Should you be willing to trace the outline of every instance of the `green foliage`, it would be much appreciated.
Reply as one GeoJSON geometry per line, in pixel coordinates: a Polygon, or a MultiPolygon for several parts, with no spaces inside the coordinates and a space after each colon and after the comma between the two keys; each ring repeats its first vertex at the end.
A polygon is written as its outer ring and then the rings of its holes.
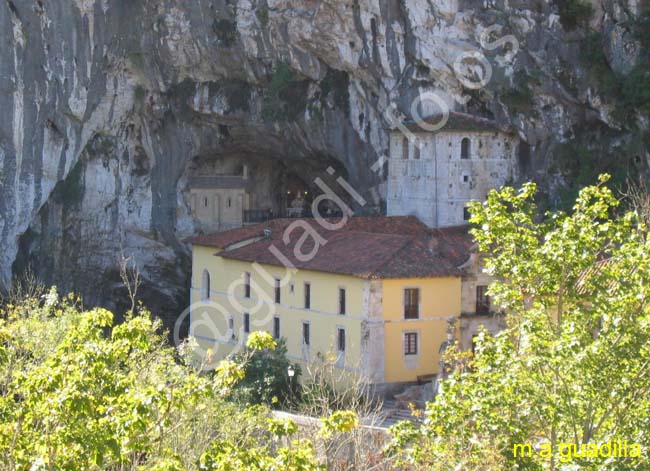
{"type": "Polygon", "coordinates": [[[646,11],[640,15],[634,26],[634,32],[635,38],[640,42],[640,56],[636,65],[626,77],[622,87],[622,91],[625,105],[639,110],[644,113],[650,113],[650,11],[646,11]]]}
{"type": "Polygon", "coordinates": [[[269,85],[264,94],[263,101],[262,115],[266,120],[273,121],[297,120],[306,108],[306,102],[308,82],[306,80],[300,79],[288,65],[284,63],[280,63],[274,71],[269,85]]]}
{"type": "Polygon", "coordinates": [[[589,31],[581,45],[582,60],[586,65],[589,77],[598,84],[602,92],[619,100],[621,106],[616,110],[618,118],[625,120],[633,115],[631,111],[636,110],[646,113],[650,113],[650,35],[650,12],[645,12],[635,21],[632,28],[635,38],[640,42],[640,55],[637,63],[630,72],[623,76],[619,76],[611,69],[603,48],[604,41],[601,33],[596,31],[589,31]]]}
{"type": "Polygon", "coordinates": [[[621,81],[611,68],[603,49],[604,40],[601,33],[591,29],[587,34],[581,45],[581,53],[583,62],[586,64],[588,73],[591,79],[598,83],[602,91],[608,95],[617,96],[621,93],[621,81]]]}
{"type": "Polygon", "coordinates": [[[506,330],[493,337],[484,332],[478,339],[476,354],[452,352],[449,359],[456,364],[455,372],[442,385],[442,392],[427,409],[427,419],[421,427],[403,424],[394,428],[393,450],[414,469],[441,470],[455,469],[526,470],[644,470],[649,468],[650,424],[650,304],[650,246],[646,230],[634,212],[612,217],[619,204],[605,184],[610,177],[601,175],[599,184],[582,189],[570,213],[547,213],[541,219],[535,204],[536,185],[527,183],[519,192],[510,187],[490,192],[486,203],[475,203],[471,206],[473,231],[480,251],[486,255],[485,270],[496,279],[488,288],[494,302],[508,313],[506,330]],[[573,457],[570,462],[558,452],[560,444],[600,444],[620,439],[642,446],[642,458],[573,457]],[[514,455],[514,444],[531,444],[538,449],[529,456],[514,455]],[[553,457],[539,456],[540,444],[550,444],[553,457]]]}
{"type": "Polygon", "coordinates": [[[78,162],[70,171],[66,179],[57,183],[52,195],[53,199],[58,203],[64,205],[74,205],[80,203],[84,195],[83,166],[82,162],[78,162]]]}
{"type": "Polygon", "coordinates": [[[244,357],[248,358],[243,374],[243,378],[233,392],[233,397],[243,403],[274,405],[276,407],[288,403],[292,398],[296,397],[300,372],[300,367],[291,363],[287,357],[286,343],[283,339],[276,344],[268,334],[266,334],[273,343],[269,344],[267,339],[259,342],[259,337],[254,337],[258,332],[254,332],[249,335],[248,348],[242,355],[238,357],[238,362],[244,357]],[[294,368],[295,375],[292,381],[289,377],[288,372],[289,365],[294,368]],[[253,352],[252,347],[256,347],[253,352]]]}
{"type": "Polygon", "coordinates": [[[628,105],[645,113],[650,113],[650,68],[646,62],[643,62],[638,65],[627,75],[622,89],[623,91],[624,102],[628,105]]]}
{"type": "Polygon", "coordinates": [[[356,413],[352,411],[337,411],[322,420],[322,424],[320,432],[320,435],[325,438],[330,438],[337,433],[348,433],[358,427],[359,421],[356,413]]]}
{"type": "Polygon", "coordinates": [[[592,5],[586,0],[556,0],[560,16],[560,21],[563,27],[568,30],[572,30],[578,27],[586,24],[593,15],[594,11],[592,5]]]}
{"type": "Polygon", "coordinates": [[[610,185],[616,188],[621,188],[625,183],[629,175],[630,168],[627,164],[630,154],[625,150],[617,152],[612,151],[604,153],[600,149],[592,150],[576,141],[559,144],[553,151],[551,171],[561,174],[567,184],[558,190],[559,200],[557,206],[561,209],[567,209],[571,207],[578,195],[580,190],[595,181],[600,173],[608,172],[613,175],[610,185]]]}
{"type": "Polygon", "coordinates": [[[247,337],[246,347],[254,351],[267,350],[271,351],[277,349],[277,344],[270,334],[266,332],[260,331],[254,331],[247,337]]]}
{"type": "Polygon", "coordinates": [[[221,44],[227,47],[231,46],[238,40],[239,36],[239,32],[237,29],[237,23],[234,21],[226,19],[215,19],[213,23],[213,31],[221,44]]]}
{"type": "Polygon", "coordinates": [[[540,85],[540,81],[537,77],[523,69],[520,69],[515,73],[513,86],[503,91],[501,97],[503,102],[507,105],[508,109],[516,113],[531,114],[534,110],[534,92],[530,85],[540,85]]]}
{"type": "MultiPolygon", "coordinates": [[[[11,470],[153,470],[164,471],[210,469],[293,469],[297,471],[320,469],[310,443],[297,441],[289,446],[273,448],[262,444],[275,443],[279,438],[267,424],[269,413],[265,407],[244,408],[225,399],[243,375],[245,364],[224,360],[213,373],[206,373],[178,361],[177,351],[166,345],[158,322],[146,310],[127,317],[122,325],[113,325],[113,314],[101,308],[86,312],[80,310],[76,296],[59,297],[55,289],[42,298],[31,297],[3,306],[0,318],[0,468],[11,470]]],[[[272,347],[266,335],[255,335],[251,340],[251,348],[272,347]]]]}
{"type": "Polygon", "coordinates": [[[210,449],[202,455],[199,468],[202,471],[264,471],[275,470],[298,471],[318,471],[325,470],[324,466],[316,464],[315,453],[310,442],[304,440],[292,442],[291,446],[279,448],[275,456],[269,456],[269,447],[255,447],[244,450],[232,443],[223,441],[215,442],[210,449]]]}
{"type": "Polygon", "coordinates": [[[650,54],[650,9],[645,9],[638,17],[634,25],[633,29],[634,33],[634,37],[640,42],[641,50],[643,54],[650,54]]]}
{"type": "Polygon", "coordinates": [[[323,107],[325,107],[327,97],[332,94],[334,104],[338,108],[344,111],[346,116],[349,116],[350,111],[349,82],[349,76],[347,72],[334,69],[328,69],[324,79],[320,82],[321,92],[321,103],[323,107]]]}
{"type": "Polygon", "coordinates": [[[260,6],[256,11],[256,15],[260,24],[263,29],[265,29],[268,27],[269,19],[269,10],[267,6],[260,6]]]}
{"type": "Polygon", "coordinates": [[[286,419],[269,419],[267,423],[268,423],[268,431],[277,437],[291,436],[297,433],[298,429],[296,425],[292,420],[286,419]]]}

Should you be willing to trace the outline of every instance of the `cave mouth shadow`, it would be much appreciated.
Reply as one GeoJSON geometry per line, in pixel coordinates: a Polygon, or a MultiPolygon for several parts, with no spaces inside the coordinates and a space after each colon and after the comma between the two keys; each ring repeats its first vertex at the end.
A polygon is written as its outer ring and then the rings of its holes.
{"type": "MultiPolygon", "coordinates": [[[[342,163],[334,157],[320,153],[312,154],[308,157],[280,158],[272,152],[232,149],[224,152],[222,148],[219,153],[198,155],[194,156],[186,172],[187,185],[183,190],[192,219],[193,235],[220,231],[277,218],[313,217],[312,204],[317,197],[331,188],[346,205],[352,207],[356,202],[347,191],[341,191],[339,179],[348,180],[348,173],[342,163]]],[[[320,201],[318,208],[318,214],[333,215],[343,213],[339,205],[320,201]]]]}

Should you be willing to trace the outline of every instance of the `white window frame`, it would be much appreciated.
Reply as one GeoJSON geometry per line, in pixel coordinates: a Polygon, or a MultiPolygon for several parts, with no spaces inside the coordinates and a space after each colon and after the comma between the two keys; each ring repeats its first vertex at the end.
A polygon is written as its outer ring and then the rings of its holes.
{"type": "Polygon", "coordinates": [[[410,370],[414,370],[419,368],[419,360],[422,353],[422,332],[418,329],[416,330],[410,329],[402,331],[402,356],[405,369],[410,370]],[[406,338],[407,334],[416,334],[416,354],[406,354],[406,338]]]}

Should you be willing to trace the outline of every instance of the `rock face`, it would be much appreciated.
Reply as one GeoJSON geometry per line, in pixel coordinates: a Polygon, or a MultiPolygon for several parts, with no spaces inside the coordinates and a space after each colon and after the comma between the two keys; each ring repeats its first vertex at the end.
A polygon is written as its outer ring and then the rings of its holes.
{"type": "MultiPolygon", "coordinates": [[[[249,164],[253,177],[275,188],[293,171],[308,185],[331,164],[369,203],[365,211],[380,210],[385,201],[384,175],[371,166],[388,151],[386,110],[392,104],[407,117],[418,94],[435,91],[457,110],[479,114],[513,127],[528,146],[523,177],[536,179],[556,198],[555,188],[575,176],[581,153],[602,155],[633,156],[632,165],[645,169],[648,118],[632,106],[620,107],[620,94],[609,93],[593,72],[604,66],[617,80],[635,72],[642,51],[632,32],[645,3],[641,0],[594,0],[589,24],[599,35],[588,35],[584,24],[573,25],[561,6],[572,1],[425,0],[0,0],[0,162],[0,279],[6,288],[14,275],[29,267],[47,282],[83,292],[87,303],[111,304],[121,293],[116,261],[121,253],[136,259],[145,283],[140,293],[151,307],[172,317],[186,304],[189,282],[189,252],[182,240],[194,232],[187,182],[192,170],[208,162],[232,159],[249,164]],[[453,68],[460,54],[481,50],[493,65],[492,79],[479,91],[467,86],[453,68]],[[584,45],[591,45],[591,64],[585,62],[584,45]],[[563,168],[552,155],[568,156],[563,168]],[[469,101],[462,105],[453,96],[464,95],[469,101]]],[[[472,60],[462,62],[463,70],[477,72],[472,60]]],[[[614,157],[613,168],[629,163],[614,157]]]]}

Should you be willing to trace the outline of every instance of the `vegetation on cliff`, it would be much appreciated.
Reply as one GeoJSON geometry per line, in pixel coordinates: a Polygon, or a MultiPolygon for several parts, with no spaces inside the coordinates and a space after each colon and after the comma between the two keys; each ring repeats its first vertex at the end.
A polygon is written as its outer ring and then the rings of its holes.
{"type": "Polygon", "coordinates": [[[486,203],[472,205],[474,232],[480,250],[486,254],[485,268],[498,279],[490,287],[490,295],[508,314],[508,329],[495,336],[482,332],[475,355],[451,351],[449,360],[456,368],[443,386],[443,391],[427,409],[425,422],[420,428],[406,422],[394,428],[393,450],[413,469],[525,470],[648,470],[650,439],[650,250],[648,230],[637,211],[616,215],[619,204],[602,176],[600,185],[583,189],[570,213],[548,213],[540,220],[535,202],[536,185],[528,184],[519,191],[509,188],[491,192],[486,203]],[[615,456],[612,448],[594,451],[603,444],[627,443],[626,456],[615,456]],[[635,457],[631,445],[642,455],[635,457]]]}
{"type": "Polygon", "coordinates": [[[283,399],[282,382],[288,363],[281,347],[267,333],[251,333],[245,351],[208,371],[195,362],[191,341],[175,349],[168,345],[158,323],[145,308],[132,307],[124,323],[115,326],[112,313],[102,309],[83,310],[76,295],[61,297],[55,291],[23,291],[3,303],[0,324],[0,467],[9,470],[274,470],[370,470],[403,468],[415,470],[642,470],[647,469],[650,443],[650,251],[648,195],[639,193],[626,213],[606,183],[609,177],[601,177],[600,184],[582,189],[571,211],[540,214],[535,204],[536,187],[532,184],[490,192],[487,202],[472,205],[474,232],[479,249],[485,254],[485,269],[497,279],[490,287],[490,296],[507,313],[508,329],[492,337],[485,331],[478,337],[476,353],[449,350],[447,379],[419,425],[407,421],[393,427],[390,447],[359,425],[373,407],[358,394],[360,383],[341,394],[330,388],[334,373],[343,374],[327,363],[305,383],[301,410],[321,419],[306,432],[293,422],[273,416],[268,405],[283,399]],[[628,442],[624,457],[621,446],[606,457],[598,446],[628,442]]]}

